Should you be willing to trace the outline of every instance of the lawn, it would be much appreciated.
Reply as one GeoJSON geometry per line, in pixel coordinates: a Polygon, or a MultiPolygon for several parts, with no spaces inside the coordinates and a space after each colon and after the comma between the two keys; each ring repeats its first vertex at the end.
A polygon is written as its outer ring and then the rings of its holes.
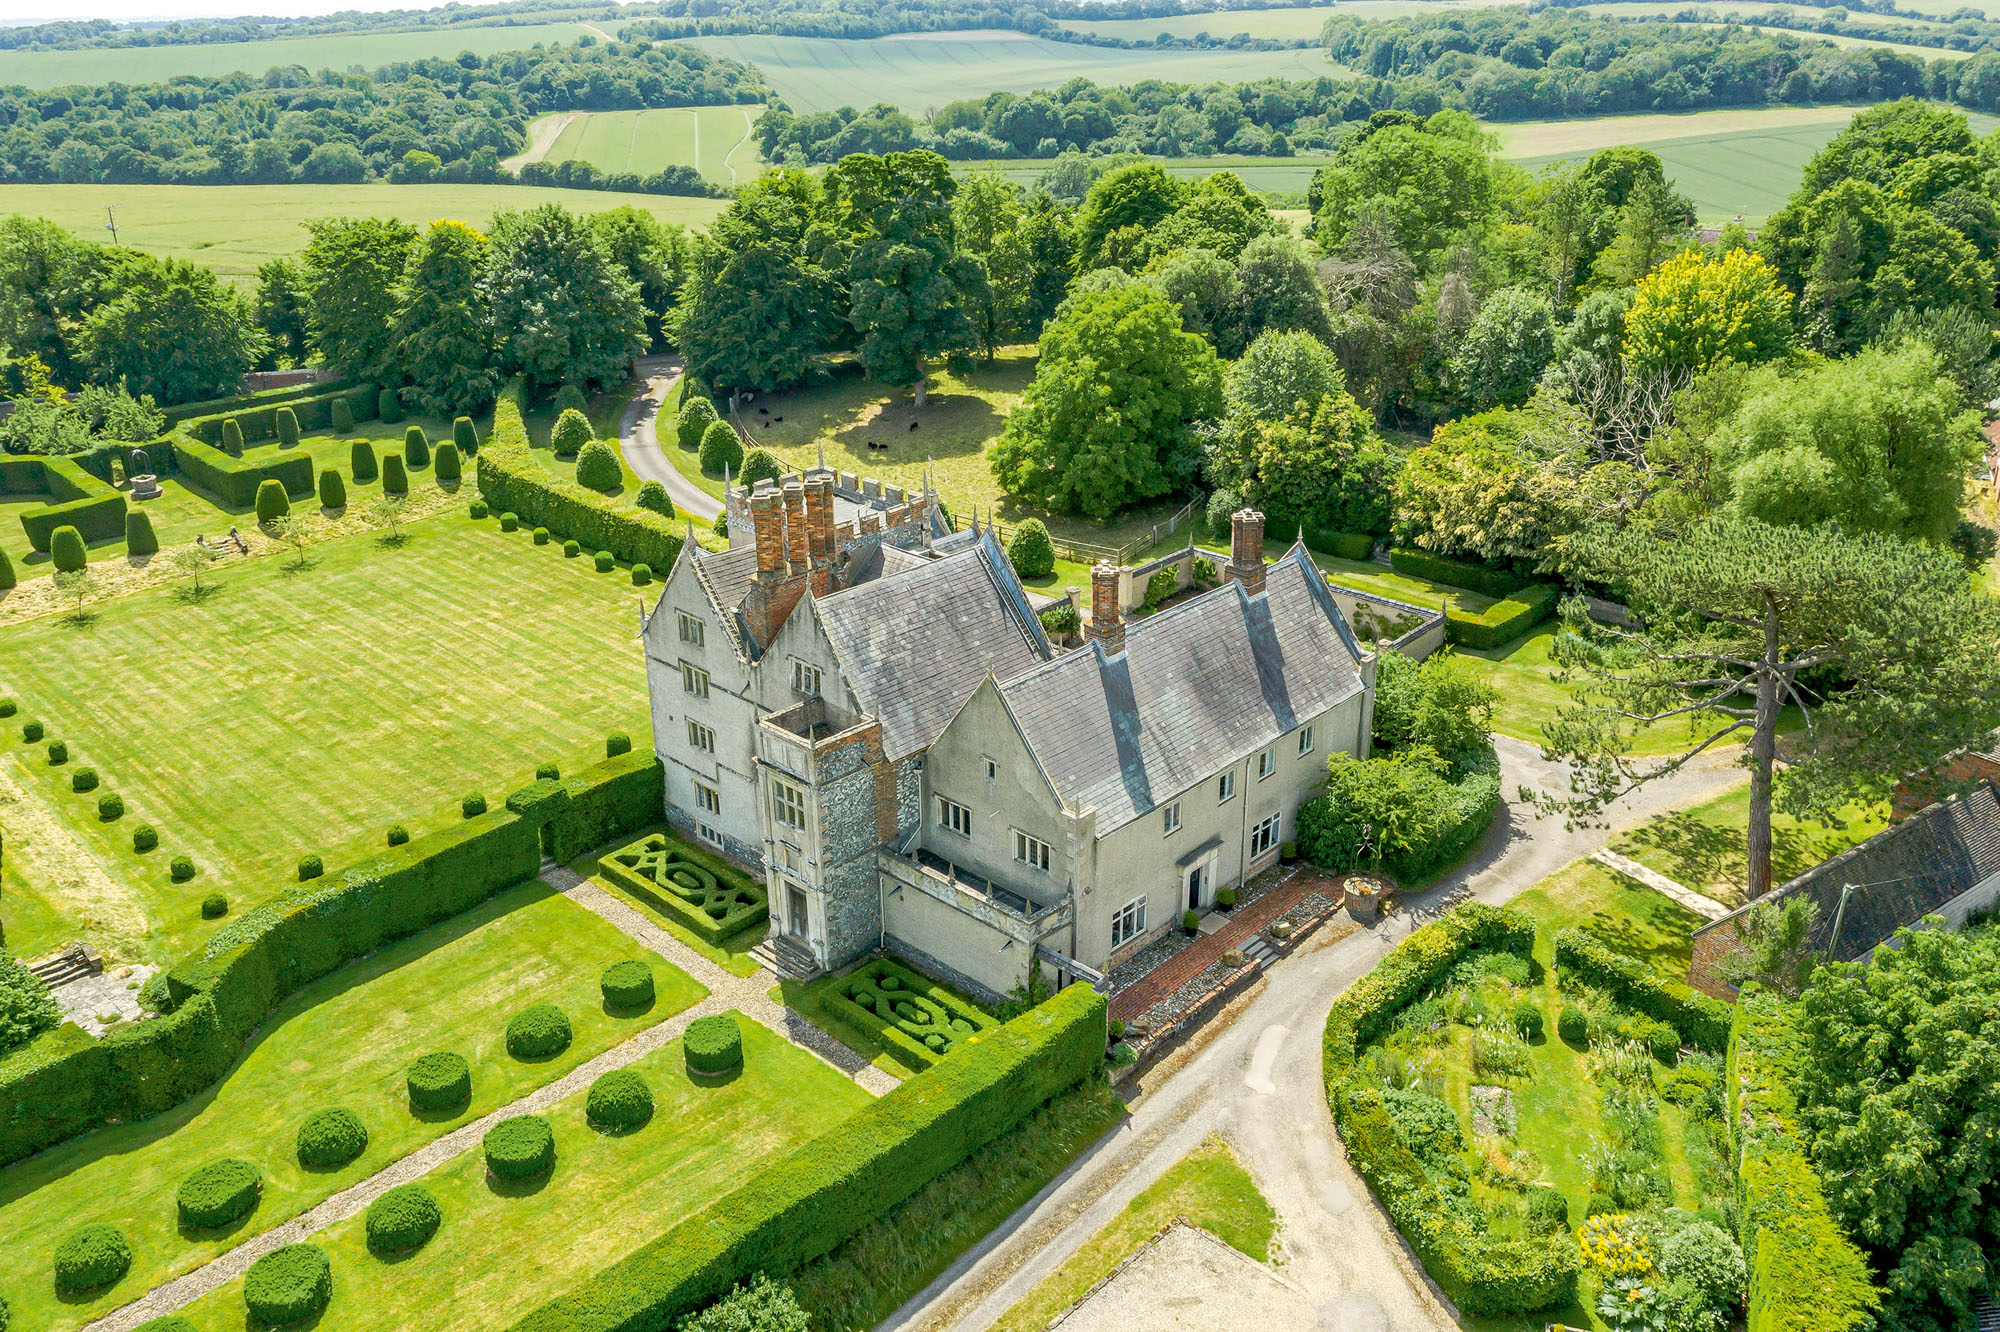
{"type": "Polygon", "coordinates": [[[690,44],[758,66],[774,90],[798,113],[890,102],[915,115],[958,99],[979,99],[994,91],[1024,92],[1057,87],[1078,76],[1106,85],[1127,85],[1150,79],[1184,83],[1233,82],[1269,77],[1307,79],[1343,73],[1320,49],[1298,49],[1269,52],[1117,49],[1046,40],[1010,30],[973,30],[946,34],[906,34],[866,40],[755,35],[697,37],[690,44]]]}
{"type": "MultiPolygon", "coordinates": [[[[1748,781],[1703,804],[1661,815],[1613,844],[1613,849],[1703,894],[1732,906],[1744,901],[1747,872],[1746,832],[1749,818],[1749,788],[1748,781]]],[[[1839,815],[1842,826],[1832,826],[1773,811],[1773,885],[1782,884],[1882,831],[1887,825],[1886,806],[1846,806],[1839,815]]]]}
{"type": "Polygon", "coordinates": [[[578,21],[502,25],[428,26],[408,30],[337,33],[241,42],[0,52],[0,85],[15,84],[37,89],[75,84],[96,85],[115,81],[130,84],[162,82],[181,75],[217,76],[240,70],[259,75],[274,67],[298,65],[311,70],[373,69],[400,61],[455,56],[466,51],[484,55],[526,50],[538,44],[573,43],[590,30],[578,21]]]}
{"type": "Polygon", "coordinates": [[[1389,566],[1369,561],[1354,561],[1315,552],[1312,558],[1332,583],[1433,610],[1449,607],[1471,615],[1478,615],[1495,604],[1495,598],[1396,571],[1389,566]]]}
{"type": "MultiPolygon", "coordinates": [[[[312,568],[294,573],[283,556],[221,566],[207,601],[187,605],[174,587],[156,587],[98,605],[96,620],[82,629],[48,618],[7,627],[0,694],[18,699],[23,716],[0,733],[0,768],[41,798],[73,845],[46,848],[55,861],[93,859],[122,890],[124,910],[140,918],[139,940],[78,930],[125,960],[172,960],[214,928],[196,910],[204,894],[225,890],[239,908],[270,897],[292,879],[299,856],[318,852],[331,869],[377,849],[392,822],[420,831],[458,819],[458,796],[477,789],[496,803],[548,759],[570,770],[602,757],[604,735],[623,730],[643,749],[651,735],[642,659],[632,639],[640,596],[623,570],[598,575],[589,564],[456,510],[406,527],[407,545],[387,550],[369,533],[314,546],[312,568]],[[56,768],[22,738],[18,722],[32,716],[70,747],[70,763],[56,768]],[[131,851],[132,828],[143,821],[160,830],[160,848],[142,857],[131,851]],[[100,823],[95,802],[102,791],[120,793],[128,811],[118,822],[100,823]],[[99,793],[72,793],[69,772],[92,765],[103,780],[99,793]],[[200,871],[189,884],[171,885],[166,862],[187,853],[200,871]]],[[[38,875],[31,893],[68,918],[101,913],[67,900],[78,874],[38,875]]]]}
{"type": "MultiPolygon", "coordinates": [[[[648,177],[676,164],[695,167],[707,179],[722,186],[746,183],[764,167],[751,133],[761,107],[727,105],[723,106],[564,113],[558,117],[562,126],[544,152],[527,154],[524,159],[559,163],[572,160],[588,161],[604,173],[631,172],[648,177]]],[[[530,127],[531,141],[538,139],[537,127],[530,127]]]]}
{"type": "MultiPolygon", "coordinates": [[[[319,1327],[340,1332],[383,1332],[438,1325],[439,1311],[449,1309],[448,1326],[460,1332],[507,1327],[529,1310],[632,1251],[754,1174],[761,1164],[826,1130],[867,1102],[868,1094],[826,1064],[740,1015],[745,1063],[741,1074],[719,1084],[697,1084],[686,1072],[681,1042],[674,1041],[630,1065],[652,1088],[656,1108],[649,1124],[624,1134],[604,1134],[587,1125],[582,1092],[544,1112],[556,1136],[556,1165],[543,1179],[508,1185],[489,1180],[480,1151],[466,1152],[424,1178],[445,1218],[435,1238],[414,1254],[384,1261],[367,1250],[362,1216],[343,1221],[313,1240],[332,1260],[335,1295],[319,1327]]],[[[200,1328],[235,1328],[245,1321],[240,1279],[197,1301],[183,1312],[200,1328]]]]}
{"type": "MultiPolygon", "coordinates": [[[[364,184],[333,185],[201,186],[114,184],[9,184],[5,211],[48,218],[87,240],[104,241],[105,207],[114,207],[122,244],[159,256],[191,260],[245,285],[252,283],[260,263],[301,251],[310,239],[302,224],[315,219],[351,216],[393,217],[420,227],[437,218],[459,218],[484,230],[496,212],[525,210],[552,201],[578,213],[594,213],[630,205],[664,222],[703,227],[723,210],[726,200],[492,184],[364,184]]],[[[101,55],[93,51],[62,54],[101,55]]]]}
{"type": "Polygon", "coordinates": [[[657,992],[655,1006],[641,1015],[612,1017],[602,1007],[598,979],[604,967],[641,951],[619,931],[540,883],[528,883],[333,973],[280,1004],[234,1069],[212,1089],[159,1116],[80,1137],[0,1172],[0,1286],[12,1303],[16,1326],[47,1332],[80,1325],[370,1175],[447,1132],[563,1074],[706,995],[694,980],[650,956],[657,992]],[[191,1169],[223,1156],[248,1160],[264,1175],[262,1200],[252,1217],[222,1234],[180,1234],[173,1194],[191,1169]],[[123,1230],[134,1251],[133,1271],[109,1292],[86,1302],[57,1302],[50,1279],[52,1249],[74,1226],[109,1221],[123,1230]],[[353,1163],[333,1171],[304,1170],[293,1155],[297,1126],[310,1112],[332,1106],[350,1108],[369,1130],[368,1148],[353,1163]],[[404,1078],[412,1060],[435,1049],[463,1054],[473,1068],[473,1095],[465,1111],[419,1117],[408,1109],[404,1078]],[[504,1049],[504,1026],[517,1011],[537,1002],[554,1002],[570,1016],[576,1036],[566,1052],[544,1061],[515,1061],[504,1049]]]}
{"type": "Polygon", "coordinates": [[[1169,1223],[1183,1221],[1208,1231],[1253,1259],[1268,1262],[1276,1215],[1222,1139],[1213,1136],[1143,1191],[1116,1217],[1081,1246],[1071,1258],[992,1324],[991,1332],[1038,1332],[1169,1223]]]}
{"type": "Polygon", "coordinates": [[[1662,978],[1685,982],[1691,955],[1691,932],[1705,923],[1703,918],[1668,898],[1591,861],[1579,860],[1542,880],[1507,904],[1536,918],[1545,940],[1564,928],[1578,928],[1618,952],[1647,961],[1662,978]]]}
{"type": "MultiPolygon", "coordinates": [[[[749,955],[749,950],[763,939],[765,932],[762,928],[747,929],[733,936],[720,946],[707,941],[679,920],[628,889],[620,882],[598,873],[599,858],[593,853],[574,862],[567,867],[581,877],[590,878],[597,887],[620,900],[674,937],[679,942],[735,975],[748,978],[757,974],[761,965],[749,955]]],[[[663,823],[618,840],[621,845],[652,832],[665,832],[674,835],[663,823]]]]}

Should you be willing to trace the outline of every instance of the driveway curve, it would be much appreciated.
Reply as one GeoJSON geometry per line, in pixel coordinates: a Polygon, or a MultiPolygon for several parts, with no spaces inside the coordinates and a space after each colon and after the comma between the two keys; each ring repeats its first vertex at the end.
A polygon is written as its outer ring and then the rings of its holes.
{"type": "Polygon", "coordinates": [[[628,404],[620,423],[619,441],[627,463],[642,480],[657,480],[664,485],[677,513],[705,522],[712,521],[722,510],[722,501],[706,493],[682,474],[666,454],[656,434],[655,421],[662,403],[682,377],[682,363],[678,356],[640,357],[636,369],[643,388],[628,404]]]}

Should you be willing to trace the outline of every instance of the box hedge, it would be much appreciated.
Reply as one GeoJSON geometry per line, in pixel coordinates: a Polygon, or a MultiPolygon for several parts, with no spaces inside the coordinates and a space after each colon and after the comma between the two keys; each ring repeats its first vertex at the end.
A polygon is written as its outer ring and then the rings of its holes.
{"type": "Polygon", "coordinates": [[[742,1185],[514,1324],[515,1332],[664,1332],[682,1315],[719,1296],[756,1271],[781,1277],[827,1252],[1062,1092],[1101,1071],[1106,1037],[1105,1000],[1086,985],[1072,985],[928,1072],[914,1076],[807,1143],[760,1168],[742,1185]]]}
{"type": "Polygon", "coordinates": [[[472,1088],[469,1064],[463,1056],[450,1052],[433,1052],[420,1057],[412,1063],[406,1075],[406,1090],[411,1106],[420,1111],[442,1111],[455,1109],[469,1102],[472,1088]]]}
{"type": "Polygon", "coordinates": [[[232,1225],[255,1210],[261,1194],[262,1176],[254,1165],[238,1159],[224,1158],[199,1167],[186,1178],[177,1191],[176,1200],[180,1224],[188,1228],[211,1229],[232,1225]]]}
{"type": "Polygon", "coordinates": [[[651,969],[644,962],[629,960],[612,964],[601,974],[600,987],[604,1004],[613,1011],[628,1012],[640,1011],[651,1007],[655,999],[655,982],[651,969]]]}
{"type": "Polygon", "coordinates": [[[546,830],[549,854],[563,864],[615,838],[658,821],[665,804],[663,766],[652,752],[634,751],[606,758],[559,781],[568,798],[551,816],[546,830]]]}
{"type": "Polygon", "coordinates": [[[555,1162],[555,1143],[548,1120],[536,1115],[519,1115],[500,1121],[485,1133],[482,1143],[487,1169],[496,1179],[514,1181],[534,1178],[551,1170],[555,1162]]]}
{"type": "Polygon", "coordinates": [[[1560,590],[1552,584],[1534,584],[1476,614],[1446,606],[1447,638],[1451,643],[1473,649],[1499,648],[1511,643],[1554,615],[1560,598],[1560,590]]]}
{"type": "Polygon", "coordinates": [[[82,1226],[65,1237],[58,1245],[53,1256],[55,1287],[60,1294],[78,1294],[105,1289],[123,1278],[130,1268],[132,1257],[130,1246],[121,1231],[109,1224],[95,1223],[82,1226]]]}
{"type": "Polygon", "coordinates": [[[565,1013],[554,1005],[545,1003],[532,1006],[515,1015],[508,1023],[505,1035],[506,1049],[514,1058],[525,1060],[550,1058],[567,1049],[573,1038],[572,1026],[565,1013]]]}
{"type": "Polygon", "coordinates": [[[276,482],[289,497],[304,498],[314,495],[314,476],[311,456],[303,452],[270,453],[236,458],[189,435],[177,435],[171,438],[180,470],[190,483],[213,494],[227,505],[247,509],[255,505],[259,490],[265,481],[276,482]]]}
{"type": "Polygon", "coordinates": [[[20,522],[32,548],[39,553],[49,553],[55,529],[65,526],[74,527],[87,542],[114,540],[124,535],[127,509],[127,496],[88,471],[75,458],[30,455],[0,458],[0,495],[47,494],[52,498],[49,503],[20,510],[20,522]]]}
{"type": "Polygon", "coordinates": [[[654,833],[600,858],[598,873],[648,905],[674,919],[706,941],[719,946],[748,929],[761,927],[769,918],[767,887],[697,846],[664,833],[654,833]],[[665,863],[646,864],[657,851],[670,853],[665,863]],[[664,871],[672,882],[661,882],[658,875],[664,871]]]}
{"type": "Polygon", "coordinates": [[[477,482],[480,493],[494,509],[517,514],[520,518],[595,550],[609,550],[618,561],[629,564],[644,563],[654,569],[672,568],[683,540],[673,521],[657,513],[622,504],[548,471],[530,449],[519,401],[521,389],[517,379],[498,396],[489,440],[478,456],[477,482]]]}
{"type": "Polygon", "coordinates": [[[997,1020],[940,985],[894,959],[879,957],[829,985],[823,1000],[828,1009],[872,1036],[900,1063],[915,1072],[928,1068],[978,1033],[1000,1025],[997,1020]],[[923,1018],[907,1018],[898,1012],[898,1007],[914,1007],[923,1018]]]}
{"type": "Polygon", "coordinates": [[[369,1138],[368,1131],[357,1115],[343,1107],[329,1107],[314,1112],[305,1119],[299,1128],[295,1144],[296,1157],[300,1165],[309,1169],[337,1169],[354,1161],[366,1148],[369,1138]]]}
{"type": "Polygon", "coordinates": [[[586,1118],[592,1125],[611,1130],[629,1130],[643,1126],[651,1119],[655,1106],[651,1090],[638,1072],[627,1068],[610,1071],[596,1078],[589,1087],[586,1099],[586,1118]]]}
{"type": "Polygon", "coordinates": [[[1403,574],[1475,592],[1492,598],[1505,598],[1521,588],[1526,580],[1517,575],[1482,564],[1456,560],[1416,548],[1396,547],[1390,553],[1392,568],[1403,574]]]}
{"type": "Polygon", "coordinates": [[[1565,983],[1572,978],[1608,991],[1617,1004],[1672,1027],[1688,1045],[1718,1054],[1727,1048],[1731,1021],[1731,1006],[1702,994],[1683,983],[1665,980],[1644,963],[1610,950],[1580,930],[1568,929],[1557,932],[1553,943],[1558,974],[1565,983]]]}
{"type": "Polygon", "coordinates": [[[243,1289],[244,1302],[253,1318],[271,1326],[283,1326],[315,1318],[324,1312],[331,1298],[333,1286],[330,1263],[325,1253],[310,1244],[298,1243],[281,1247],[256,1259],[245,1275],[243,1289]]]}
{"type": "MultiPolygon", "coordinates": [[[[305,383],[251,393],[197,401],[161,408],[164,418],[169,428],[192,419],[230,415],[257,420],[267,413],[274,422],[277,406],[293,403],[295,412],[301,410],[295,405],[304,400],[328,401],[354,391],[357,380],[337,380],[305,383]]],[[[310,420],[308,416],[301,414],[295,419],[310,420]]]]}
{"type": "Polygon", "coordinates": [[[683,1042],[685,1062],[690,1073],[700,1077],[718,1077],[741,1067],[743,1063],[741,1031],[734,1015],[717,1014],[696,1019],[685,1032],[683,1042]]]}
{"type": "Polygon", "coordinates": [[[410,1252],[423,1246],[439,1229],[442,1218],[441,1209],[434,1195],[420,1183],[408,1183],[390,1189],[374,1200],[366,1210],[364,1223],[367,1245],[372,1252],[386,1256],[410,1252]]]}
{"type": "Polygon", "coordinates": [[[1303,530],[1303,538],[1308,548],[1320,553],[1351,561],[1362,562],[1372,558],[1377,539],[1374,535],[1363,533],[1352,533],[1309,527],[1303,530]]]}

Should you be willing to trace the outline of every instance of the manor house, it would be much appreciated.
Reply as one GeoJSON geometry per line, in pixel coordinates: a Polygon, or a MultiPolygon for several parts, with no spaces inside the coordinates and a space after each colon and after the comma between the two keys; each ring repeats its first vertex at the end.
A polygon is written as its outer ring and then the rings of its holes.
{"type": "Polygon", "coordinates": [[[1054,646],[991,531],[949,529],[931,492],[910,493],[818,468],[729,494],[731,549],[717,554],[686,545],[643,629],[656,748],[666,768],[667,819],[678,829],[765,875],[772,903],[769,949],[785,970],[808,976],[884,947],[991,994],[1021,985],[1036,957],[1051,980],[1092,979],[1275,860],[1334,751],[1368,754],[1375,667],[1302,545],[1266,566],[1261,513],[1238,512],[1222,585],[1147,617],[1121,614],[1115,567],[1097,568],[1082,647],[1054,646]]]}

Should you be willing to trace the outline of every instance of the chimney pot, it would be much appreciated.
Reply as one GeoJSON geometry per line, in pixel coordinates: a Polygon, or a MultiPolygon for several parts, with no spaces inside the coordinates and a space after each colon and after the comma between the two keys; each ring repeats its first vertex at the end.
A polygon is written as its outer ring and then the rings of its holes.
{"type": "Polygon", "coordinates": [[[1246,507],[1232,515],[1232,547],[1231,558],[1225,572],[1225,580],[1243,583],[1246,591],[1253,595],[1261,593],[1265,586],[1266,567],[1263,558],[1264,513],[1246,507]]]}
{"type": "Polygon", "coordinates": [[[1120,569],[1107,562],[1101,562],[1092,569],[1092,599],[1091,618],[1087,630],[1090,638],[1100,641],[1108,654],[1115,655],[1122,652],[1125,646],[1125,626],[1122,620],[1119,596],[1120,569]]]}

